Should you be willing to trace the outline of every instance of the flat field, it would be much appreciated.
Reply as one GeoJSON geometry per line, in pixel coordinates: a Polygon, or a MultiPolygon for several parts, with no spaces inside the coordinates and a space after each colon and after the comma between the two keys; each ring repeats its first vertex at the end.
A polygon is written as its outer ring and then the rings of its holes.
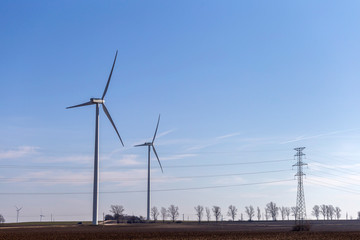
{"type": "Polygon", "coordinates": [[[76,239],[80,240],[103,239],[201,239],[247,239],[272,239],[276,240],[295,239],[319,239],[323,240],[334,239],[360,239],[360,221],[310,221],[311,229],[309,232],[295,232],[291,231],[294,221],[277,221],[275,222],[244,222],[204,223],[200,224],[194,223],[162,224],[158,223],[144,224],[126,224],[98,226],[66,224],[52,225],[39,225],[35,224],[19,225],[13,224],[0,226],[0,240],[15,239],[27,239],[32,240],[53,239],[57,240],[76,239]]]}

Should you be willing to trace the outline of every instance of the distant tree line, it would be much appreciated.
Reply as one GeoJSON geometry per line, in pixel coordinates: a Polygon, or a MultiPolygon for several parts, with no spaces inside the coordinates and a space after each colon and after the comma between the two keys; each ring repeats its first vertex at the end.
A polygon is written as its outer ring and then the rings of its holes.
{"type": "Polygon", "coordinates": [[[335,207],[332,205],[327,205],[324,204],[320,205],[315,205],[312,210],[312,215],[316,217],[317,220],[319,220],[320,216],[320,214],[323,218],[323,220],[331,220],[335,219],[339,220],[341,216],[341,210],[339,207],[335,207]]]}
{"type": "Polygon", "coordinates": [[[5,221],[5,219],[1,213],[0,215],[0,224],[4,223],[5,221]]]}
{"type": "MultiPolygon", "coordinates": [[[[244,212],[247,221],[259,221],[264,220],[269,221],[286,220],[290,220],[290,216],[297,218],[298,211],[297,207],[293,207],[277,206],[277,204],[271,201],[266,206],[262,212],[261,208],[250,205],[245,207],[244,212]]],[[[213,219],[216,222],[223,220],[223,215],[219,206],[205,207],[201,205],[198,205],[194,207],[196,218],[199,223],[205,220],[209,222],[213,219]]],[[[164,222],[168,219],[173,222],[177,221],[180,214],[178,206],[170,205],[168,208],[162,207],[159,210],[155,205],[151,209],[151,218],[155,223],[160,218],[164,222]]],[[[312,214],[318,220],[321,218],[328,220],[340,219],[341,215],[341,209],[332,205],[327,205],[324,204],[320,205],[315,205],[312,209],[312,214]]],[[[128,216],[124,214],[125,208],[120,205],[111,205],[110,211],[112,214],[105,215],[105,220],[115,220],[118,222],[144,222],[145,218],[141,216],[138,217],[134,216],[128,216]]],[[[230,205],[227,209],[226,215],[229,217],[231,221],[243,220],[243,213],[238,214],[238,208],[234,205],[230,205]],[[240,215],[240,219],[235,218],[240,215]]],[[[358,219],[360,219],[360,212],[358,212],[358,219]]],[[[0,222],[2,217],[0,214],[0,222]]]]}
{"type": "MultiPolygon", "coordinates": [[[[277,207],[274,202],[269,202],[266,206],[263,216],[259,207],[255,208],[251,205],[245,207],[245,213],[247,217],[248,221],[253,221],[256,217],[258,221],[262,220],[262,216],[267,220],[271,219],[276,221],[280,212],[282,220],[289,220],[290,212],[291,214],[291,209],[287,207],[277,207]]],[[[221,208],[218,206],[213,206],[212,208],[204,207],[200,205],[194,207],[196,214],[198,222],[202,221],[204,214],[204,210],[205,210],[207,222],[211,220],[211,211],[217,223],[222,216],[221,212],[221,208]]],[[[227,216],[229,216],[232,221],[235,221],[238,214],[238,210],[235,205],[230,205],[227,210],[227,216]]],[[[240,220],[243,221],[243,215],[244,214],[240,213],[240,220]]],[[[294,214],[296,214],[295,208],[293,208],[294,214]]]]}
{"type": "MultiPolygon", "coordinates": [[[[111,205],[110,208],[110,214],[105,215],[105,221],[111,220],[115,220],[118,222],[116,223],[125,222],[130,223],[145,222],[145,218],[142,216],[136,217],[138,216],[132,216],[126,215],[124,214],[125,208],[121,205],[111,205]]],[[[178,206],[172,205],[171,205],[167,208],[162,207],[160,211],[159,211],[157,207],[155,206],[151,208],[151,217],[155,223],[158,219],[159,215],[161,215],[163,222],[169,217],[173,222],[175,222],[179,216],[179,210],[178,206]]]]}
{"type": "Polygon", "coordinates": [[[116,220],[117,223],[140,223],[145,222],[145,218],[142,216],[133,216],[124,214],[125,209],[124,208],[122,205],[111,205],[110,210],[110,212],[113,214],[109,214],[105,215],[105,221],[114,220],[116,220]]]}
{"type": "Polygon", "coordinates": [[[159,212],[157,207],[155,206],[151,208],[151,216],[154,222],[156,222],[158,218],[159,214],[161,216],[163,223],[169,217],[173,223],[174,222],[175,222],[179,216],[180,215],[178,206],[172,205],[171,204],[168,208],[162,207],[159,212]]]}

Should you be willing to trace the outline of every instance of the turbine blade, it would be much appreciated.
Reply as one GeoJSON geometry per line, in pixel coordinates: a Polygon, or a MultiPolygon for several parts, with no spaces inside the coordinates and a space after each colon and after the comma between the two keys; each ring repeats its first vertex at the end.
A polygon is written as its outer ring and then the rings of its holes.
{"type": "Polygon", "coordinates": [[[155,154],[159,164],[162,172],[163,172],[163,169],[160,161],[157,153],[154,146],[152,145],[153,150],[155,154]]]}
{"type": "Polygon", "coordinates": [[[155,133],[154,132],[154,136],[152,142],[153,143],[154,143],[156,136],[159,124],[160,118],[160,113],[158,119],[158,120],[155,133]]]}
{"type": "Polygon", "coordinates": [[[134,147],[147,146],[147,144],[143,143],[145,144],[134,145],[134,147]]]}
{"type": "Polygon", "coordinates": [[[102,104],[103,108],[103,109],[106,115],[110,121],[116,132],[120,140],[122,145],[124,146],[123,142],[117,129],[110,115],[110,114],[107,109],[104,103],[102,104]]]}
{"type": "Polygon", "coordinates": [[[88,102],[81,104],[68,107],[66,109],[74,108],[79,107],[90,105],[96,104],[91,101],[88,102]]]}
{"type": "Polygon", "coordinates": [[[102,98],[103,100],[107,92],[108,88],[112,75],[116,60],[118,52],[118,51],[117,49],[114,61],[112,67],[107,83],[107,84],[103,93],[102,98]]]}

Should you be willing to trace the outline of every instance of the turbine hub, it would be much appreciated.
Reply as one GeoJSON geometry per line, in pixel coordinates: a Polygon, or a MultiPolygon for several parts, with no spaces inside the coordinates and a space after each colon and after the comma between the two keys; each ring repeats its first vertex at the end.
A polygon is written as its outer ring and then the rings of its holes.
{"type": "Polygon", "coordinates": [[[100,98],[92,98],[90,99],[92,103],[102,104],[106,101],[100,98]]]}

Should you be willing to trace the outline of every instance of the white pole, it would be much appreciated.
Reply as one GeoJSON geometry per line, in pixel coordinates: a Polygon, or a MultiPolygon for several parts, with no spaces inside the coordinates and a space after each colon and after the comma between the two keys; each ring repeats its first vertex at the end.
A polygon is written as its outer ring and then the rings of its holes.
{"type": "Polygon", "coordinates": [[[150,144],[148,147],[148,183],[147,200],[147,221],[150,221],[150,144]]]}
{"type": "Polygon", "coordinates": [[[98,225],[98,203],[99,195],[98,197],[99,179],[99,104],[96,104],[96,119],[95,138],[95,142],[94,161],[94,177],[93,196],[93,213],[92,224],[94,225],[98,225]]]}

